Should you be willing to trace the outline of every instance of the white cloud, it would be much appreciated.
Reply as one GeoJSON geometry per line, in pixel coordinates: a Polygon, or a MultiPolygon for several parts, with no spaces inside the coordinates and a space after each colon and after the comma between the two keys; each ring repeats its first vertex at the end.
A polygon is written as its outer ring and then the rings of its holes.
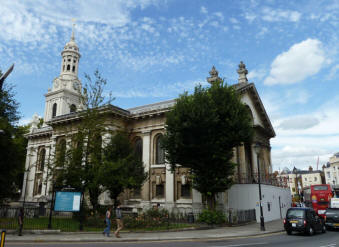
{"type": "Polygon", "coordinates": [[[297,11],[286,10],[267,8],[269,7],[266,7],[262,9],[262,19],[266,21],[273,22],[284,21],[297,22],[300,20],[301,14],[301,13],[297,11]]]}
{"type": "Polygon", "coordinates": [[[265,69],[258,69],[260,70],[253,69],[255,70],[251,70],[248,74],[247,78],[250,80],[255,79],[261,80],[266,76],[267,72],[265,69]]]}
{"type": "Polygon", "coordinates": [[[321,122],[319,120],[317,117],[309,116],[296,116],[298,117],[293,117],[282,121],[278,127],[284,129],[284,130],[288,130],[292,129],[294,130],[307,129],[313,127],[321,122]]]}
{"type": "Polygon", "coordinates": [[[308,39],[292,46],[287,52],[283,52],[275,58],[271,65],[271,70],[269,76],[265,79],[264,83],[267,85],[282,84],[291,84],[299,82],[310,76],[311,76],[319,72],[323,65],[325,61],[325,56],[324,51],[322,47],[322,43],[316,39],[308,39]]]}
{"type": "Polygon", "coordinates": [[[200,11],[201,13],[206,14],[208,13],[207,8],[203,6],[201,6],[200,11]]]}
{"type": "Polygon", "coordinates": [[[206,86],[207,82],[201,79],[197,79],[199,80],[190,80],[182,82],[169,83],[169,84],[158,83],[152,87],[146,88],[132,88],[128,90],[121,91],[117,91],[113,92],[113,96],[117,98],[137,98],[158,97],[170,97],[174,98],[179,97],[177,96],[185,91],[187,91],[191,92],[194,88],[196,85],[200,84],[204,86],[206,86]]]}
{"type": "Polygon", "coordinates": [[[229,19],[231,23],[236,24],[240,23],[239,22],[236,18],[233,17],[229,19]]]}
{"type": "Polygon", "coordinates": [[[339,68],[339,64],[337,64],[332,67],[328,76],[328,79],[333,79],[337,77],[338,75],[339,68]]]}

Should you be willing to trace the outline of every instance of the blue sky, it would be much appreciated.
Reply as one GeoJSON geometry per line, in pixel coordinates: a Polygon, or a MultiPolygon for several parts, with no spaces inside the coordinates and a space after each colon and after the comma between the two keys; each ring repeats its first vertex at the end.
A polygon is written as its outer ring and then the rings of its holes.
{"type": "Polygon", "coordinates": [[[79,68],[79,78],[84,81],[84,72],[92,74],[97,67],[108,82],[107,89],[113,92],[116,99],[113,104],[123,108],[127,108],[174,98],[185,90],[191,91],[198,82],[206,85],[206,78],[213,64],[230,85],[237,81],[236,69],[240,61],[244,61],[249,71],[249,81],[254,82],[277,134],[271,141],[273,170],[289,167],[307,168],[311,164],[315,169],[319,155],[319,168],[334,153],[339,151],[339,55],[338,45],[339,15],[339,1],[304,0],[291,1],[191,0],[114,0],[36,1],[0,0],[1,5],[0,12],[0,69],[5,70],[14,62],[16,67],[7,81],[15,85],[16,97],[20,104],[21,123],[27,123],[35,112],[42,116],[44,111],[44,95],[52,84],[52,80],[59,75],[61,60],[60,54],[66,42],[70,39],[72,25],[71,18],[77,19],[75,37],[80,49],[81,57],[79,68]]]}

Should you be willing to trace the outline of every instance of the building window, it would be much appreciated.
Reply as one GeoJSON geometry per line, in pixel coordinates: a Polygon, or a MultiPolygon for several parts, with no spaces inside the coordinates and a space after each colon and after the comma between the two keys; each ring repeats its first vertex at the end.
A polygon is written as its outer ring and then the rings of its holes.
{"type": "Polygon", "coordinates": [[[70,71],[70,65],[67,65],[67,71],[70,71]]]}
{"type": "Polygon", "coordinates": [[[181,197],[186,198],[191,198],[191,187],[190,183],[188,183],[184,185],[181,185],[181,197]]]}
{"type": "Polygon", "coordinates": [[[76,112],[76,107],[73,103],[70,107],[70,113],[76,112]]]}
{"type": "Polygon", "coordinates": [[[55,117],[57,112],[57,105],[58,104],[54,103],[52,109],[52,117],[55,117]]]}
{"type": "Polygon", "coordinates": [[[135,154],[140,162],[141,160],[142,162],[142,156],[143,148],[142,139],[139,137],[137,137],[134,142],[134,148],[135,154]]]}
{"type": "Polygon", "coordinates": [[[331,177],[330,172],[327,172],[327,177],[330,178],[331,177]]]}
{"type": "Polygon", "coordinates": [[[42,171],[44,170],[45,158],[45,154],[46,152],[44,148],[40,150],[38,158],[38,162],[37,171],[42,171]]]}
{"type": "Polygon", "coordinates": [[[72,72],[75,72],[75,66],[72,67],[72,72]]]}
{"type": "Polygon", "coordinates": [[[59,167],[63,167],[65,163],[66,159],[66,141],[65,139],[61,139],[58,144],[57,147],[56,154],[57,152],[57,160],[56,160],[58,168],[59,167]]]}
{"type": "Polygon", "coordinates": [[[155,163],[158,164],[164,164],[165,162],[165,153],[163,148],[162,147],[162,143],[163,135],[159,134],[161,135],[157,135],[155,139],[155,147],[156,155],[155,163]]]}
{"type": "Polygon", "coordinates": [[[271,203],[269,202],[267,204],[268,210],[270,213],[271,209],[271,203]]]}
{"type": "Polygon", "coordinates": [[[164,184],[162,183],[158,185],[156,185],[156,191],[155,196],[158,198],[163,198],[164,196],[164,184]]]}
{"type": "Polygon", "coordinates": [[[307,178],[305,176],[304,180],[307,181],[307,178]]]}
{"type": "Polygon", "coordinates": [[[316,182],[317,181],[317,177],[314,177],[314,181],[316,182]]]}

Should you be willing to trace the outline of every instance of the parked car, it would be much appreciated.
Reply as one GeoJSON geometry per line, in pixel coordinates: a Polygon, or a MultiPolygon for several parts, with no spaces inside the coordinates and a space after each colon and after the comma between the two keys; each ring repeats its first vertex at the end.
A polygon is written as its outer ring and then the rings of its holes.
{"type": "Polygon", "coordinates": [[[332,198],[330,202],[330,208],[327,209],[325,215],[325,220],[326,218],[325,224],[327,228],[328,229],[332,229],[339,228],[339,198],[332,198]]]}
{"type": "Polygon", "coordinates": [[[284,220],[284,228],[289,236],[293,231],[300,232],[302,232],[306,234],[311,235],[315,234],[316,232],[320,232],[325,233],[326,231],[325,220],[318,215],[312,208],[302,207],[291,207],[293,208],[289,208],[286,214],[286,218],[284,220]]]}

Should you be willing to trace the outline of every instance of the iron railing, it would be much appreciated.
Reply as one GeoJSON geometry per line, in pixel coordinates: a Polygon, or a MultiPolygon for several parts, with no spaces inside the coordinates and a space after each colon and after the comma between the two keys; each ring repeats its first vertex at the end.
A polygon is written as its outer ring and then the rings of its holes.
{"type": "MultiPolygon", "coordinates": [[[[165,209],[157,211],[146,211],[140,214],[124,211],[124,223],[125,229],[134,230],[142,229],[143,230],[166,230],[198,227],[205,224],[199,221],[201,210],[196,210],[188,209],[184,212],[174,211],[170,213],[165,209]]],[[[63,212],[56,212],[52,211],[51,229],[56,229],[67,232],[78,231],[81,229],[85,231],[102,231],[105,227],[104,218],[104,214],[100,213],[94,214],[88,211],[82,221],[80,228],[80,217],[79,213],[63,212]]],[[[49,229],[49,203],[42,204],[33,203],[25,206],[24,211],[24,230],[42,230],[49,229]]],[[[235,225],[255,221],[255,209],[247,210],[240,210],[224,209],[222,211],[226,220],[221,224],[235,225]]],[[[21,207],[13,207],[6,205],[0,205],[0,229],[18,229],[18,216],[21,207]]],[[[112,219],[112,228],[116,228],[116,222],[112,219]]],[[[114,217],[114,209],[113,211],[113,219],[114,217]]]]}

